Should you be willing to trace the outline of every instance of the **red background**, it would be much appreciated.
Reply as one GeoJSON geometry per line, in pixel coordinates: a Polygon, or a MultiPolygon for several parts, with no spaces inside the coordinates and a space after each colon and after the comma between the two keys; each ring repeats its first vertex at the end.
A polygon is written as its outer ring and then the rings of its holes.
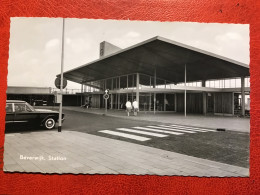
{"type": "Polygon", "coordinates": [[[0,3],[0,194],[25,194],[46,193],[57,194],[61,193],[66,194],[74,193],[103,194],[138,194],[142,193],[155,194],[186,193],[201,194],[256,194],[260,193],[259,176],[260,168],[259,164],[260,142],[260,111],[260,92],[259,94],[260,82],[260,4],[260,0],[185,0],[126,0],[122,1],[116,0],[63,0],[59,1],[53,0],[1,0],[0,3]],[[5,104],[7,84],[7,77],[10,19],[10,17],[57,17],[80,18],[103,19],[134,20],[173,21],[202,22],[209,23],[237,23],[250,24],[250,58],[251,90],[251,119],[250,148],[250,178],[209,178],[187,177],[146,176],[124,175],[55,175],[33,174],[7,174],[2,172],[3,164],[5,113],[5,104]]]}

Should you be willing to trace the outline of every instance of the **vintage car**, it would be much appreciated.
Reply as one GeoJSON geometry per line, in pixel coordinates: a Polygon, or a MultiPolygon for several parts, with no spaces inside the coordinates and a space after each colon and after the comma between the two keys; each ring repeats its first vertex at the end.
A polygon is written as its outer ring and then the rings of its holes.
{"type": "MultiPolygon", "coordinates": [[[[55,126],[56,122],[58,122],[59,116],[59,112],[50,110],[42,109],[36,109],[26,102],[25,101],[15,100],[7,100],[6,103],[6,126],[15,125],[25,125],[32,126],[34,125],[39,126],[43,126],[47,129],[53,129],[55,126]]],[[[62,114],[62,123],[64,119],[64,114],[62,114]]]]}

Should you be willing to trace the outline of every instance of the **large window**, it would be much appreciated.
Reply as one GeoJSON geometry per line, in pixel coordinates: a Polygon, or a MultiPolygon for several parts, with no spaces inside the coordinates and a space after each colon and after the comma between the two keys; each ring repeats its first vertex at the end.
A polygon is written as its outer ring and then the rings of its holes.
{"type": "Polygon", "coordinates": [[[15,112],[32,112],[34,110],[33,107],[30,106],[25,103],[16,103],[14,104],[15,112]]]}
{"type": "Polygon", "coordinates": [[[12,105],[12,104],[7,103],[6,106],[6,113],[8,113],[13,112],[12,105]]]}
{"type": "MultiPolygon", "coordinates": [[[[231,78],[229,79],[212,80],[210,80],[206,81],[206,87],[217,88],[241,88],[241,78],[231,78]]],[[[245,87],[250,87],[250,79],[251,78],[247,77],[245,79],[245,87]]]]}

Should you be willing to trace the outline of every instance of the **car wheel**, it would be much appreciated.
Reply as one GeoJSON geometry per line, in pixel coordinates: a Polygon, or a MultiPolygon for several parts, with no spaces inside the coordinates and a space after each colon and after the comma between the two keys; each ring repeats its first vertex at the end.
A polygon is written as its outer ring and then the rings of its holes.
{"type": "Polygon", "coordinates": [[[55,125],[55,120],[53,118],[49,118],[45,121],[44,125],[46,129],[53,129],[55,125]]]}

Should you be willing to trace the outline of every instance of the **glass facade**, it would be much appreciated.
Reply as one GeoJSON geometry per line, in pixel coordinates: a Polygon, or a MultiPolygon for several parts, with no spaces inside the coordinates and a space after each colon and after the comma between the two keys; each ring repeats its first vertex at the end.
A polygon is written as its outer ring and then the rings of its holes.
{"type": "MultiPolygon", "coordinates": [[[[93,82],[89,82],[85,84],[83,91],[86,92],[95,92],[104,91],[105,89],[114,90],[122,90],[126,89],[131,90],[135,90],[136,88],[136,83],[137,75],[136,73],[134,74],[126,75],[107,79],[93,82]]],[[[151,88],[162,89],[174,89],[175,86],[183,86],[186,84],[182,83],[179,83],[175,85],[175,84],[169,81],[158,78],[154,79],[156,77],[143,74],[139,74],[139,89],[147,89],[151,88]]],[[[204,87],[217,88],[240,88],[241,86],[241,79],[239,78],[233,78],[231,79],[211,80],[207,80],[206,82],[206,86],[204,87]]],[[[188,82],[187,81],[186,86],[193,87],[202,87],[202,83],[201,81],[197,81],[195,82],[188,82]]],[[[245,81],[245,87],[250,87],[250,78],[246,76],[245,81]]]]}
{"type": "MultiPolygon", "coordinates": [[[[95,99],[95,101],[100,102],[100,108],[105,108],[105,101],[103,98],[104,89],[110,89],[110,97],[107,102],[107,107],[110,109],[125,109],[125,105],[128,100],[132,102],[137,98],[139,105],[139,110],[142,111],[149,112],[168,111],[183,112],[184,106],[184,90],[176,92],[176,90],[170,91],[166,89],[176,89],[176,86],[185,86],[184,83],[180,83],[176,84],[170,81],[139,73],[133,73],[135,74],[124,75],[93,82],[88,82],[83,88],[83,92],[98,92],[93,94],[100,94],[95,99]],[[139,86],[137,83],[139,77],[139,86]]],[[[208,80],[204,83],[205,87],[214,88],[241,88],[241,78],[229,78],[231,79],[208,80]]],[[[192,111],[200,113],[204,112],[202,102],[204,101],[202,92],[192,93],[187,93],[188,112],[192,111]]],[[[221,97],[227,94],[218,92],[206,93],[207,113],[212,113],[216,111],[218,107],[221,108],[220,101],[215,97],[221,97]]],[[[195,82],[187,82],[186,86],[191,87],[203,87],[203,81],[197,81],[195,82]]],[[[245,77],[245,87],[250,87],[250,77],[245,77]]],[[[249,105],[250,99],[248,93],[247,94],[245,103],[249,105]]],[[[227,96],[231,101],[232,92],[227,96]]],[[[240,99],[241,94],[237,99],[240,99]]],[[[229,108],[229,113],[232,112],[229,108]]]]}
{"type": "MultiPolygon", "coordinates": [[[[233,78],[231,79],[214,80],[212,80],[206,81],[206,87],[217,88],[241,88],[241,78],[233,78]]],[[[245,77],[245,87],[250,87],[250,79],[249,77],[245,77]]]]}

